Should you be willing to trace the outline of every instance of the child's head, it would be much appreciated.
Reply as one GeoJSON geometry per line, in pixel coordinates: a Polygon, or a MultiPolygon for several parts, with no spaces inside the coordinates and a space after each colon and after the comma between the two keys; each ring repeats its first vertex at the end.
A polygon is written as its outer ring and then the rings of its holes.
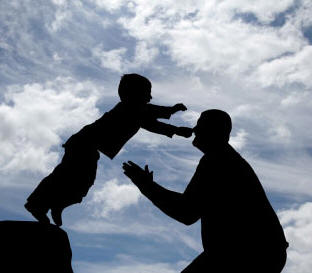
{"type": "Polygon", "coordinates": [[[151,88],[152,86],[150,81],[146,78],[140,75],[136,74],[124,74],[121,78],[118,89],[118,93],[122,102],[129,102],[135,104],[143,104],[147,103],[152,99],[151,94],[151,88]]]}

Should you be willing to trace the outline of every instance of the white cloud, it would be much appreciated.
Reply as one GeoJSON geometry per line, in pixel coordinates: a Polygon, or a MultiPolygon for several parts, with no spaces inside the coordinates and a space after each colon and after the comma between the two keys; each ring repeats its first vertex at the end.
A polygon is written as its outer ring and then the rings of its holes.
{"type": "Polygon", "coordinates": [[[128,145],[133,145],[137,146],[137,143],[141,148],[143,144],[144,146],[142,147],[145,147],[149,149],[155,149],[156,147],[168,145],[173,141],[172,139],[162,135],[160,135],[146,131],[147,130],[142,129],[129,141],[128,145]]]}
{"type": "Polygon", "coordinates": [[[21,86],[9,86],[5,95],[5,101],[0,106],[0,138],[1,156],[0,154],[1,171],[11,171],[18,172],[22,170],[46,172],[55,164],[58,158],[58,153],[51,151],[50,148],[54,145],[60,145],[62,135],[67,135],[74,132],[81,126],[95,119],[99,114],[98,110],[95,105],[98,98],[98,94],[94,85],[89,82],[76,82],[69,78],[57,78],[54,82],[50,81],[43,84],[38,83],[21,86]]]}
{"type": "Polygon", "coordinates": [[[101,44],[93,49],[93,56],[99,59],[102,67],[105,68],[112,70],[116,72],[120,72],[124,71],[125,64],[126,60],[124,56],[127,51],[127,49],[122,47],[122,48],[115,49],[109,50],[107,51],[103,50],[101,44]]]}
{"type": "Polygon", "coordinates": [[[300,92],[297,91],[290,94],[283,99],[282,98],[281,104],[282,106],[287,107],[292,106],[296,106],[302,104],[304,101],[309,99],[309,92],[306,91],[300,92]]]}
{"type": "Polygon", "coordinates": [[[56,52],[53,54],[53,58],[56,63],[57,61],[57,63],[62,61],[62,56],[61,58],[57,52],[56,52]]]}
{"type": "Polygon", "coordinates": [[[312,19],[310,15],[311,15],[312,9],[312,2],[309,0],[302,0],[298,3],[300,3],[295,11],[295,12],[294,16],[290,16],[289,19],[293,25],[300,29],[302,27],[308,27],[312,25],[312,19]]]}
{"type": "Polygon", "coordinates": [[[93,196],[89,202],[89,206],[91,206],[94,210],[93,215],[96,217],[108,217],[110,214],[120,210],[131,205],[137,204],[140,196],[140,192],[137,187],[131,184],[119,184],[117,178],[112,180],[108,181],[99,189],[93,192],[93,196]]]}
{"type": "Polygon", "coordinates": [[[294,198],[302,199],[304,200],[308,197],[309,199],[312,195],[311,180],[311,172],[310,167],[312,163],[311,158],[307,155],[297,153],[293,154],[290,153],[285,155],[281,158],[273,158],[273,160],[266,159],[254,157],[247,154],[245,158],[251,163],[260,179],[266,189],[284,194],[288,194],[294,198]]]}
{"type": "Polygon", "coordinates": [[[51,31],[55,32],[59,30],[64,24],[65,22],[70,20],[72,15],[71,11],[67,9],[58,9],[55,14],[55,18],[52,22],[49,28],[50,28],[51,31]]]}
{"type": "Polygon", "coordinates": [[[131,59],[126,56],[128,50],[123,47],[115,49],[109,50],[103,50],[103,46],[99,45],[92,50],[93,56],[100,61],[101,67],[117,72],[121,73],[129,71],[143,67],[145,67],[150,64],[157,57],[158,53],[158,49],[154,47],[150,47],[146,42],[142,41],[136,43],[134,54],[131,59]]]}
{"type": "Polygon", "coordinates": [[[185,112],[183,112],[181,116],[182,120],[183,120],[193,127],[196,125],[198,118],[199,120],[200,115],[201,114],[197,112],[192,110],[188,110],[185,112]]]}
{"type": "Polygon", "coordinates": [[[235,136],[231,136],[229,143],[236,149],[241,150],[246,144],[246,138],[248,135],[246,131],[242,129],[240,129],[235,136]]]}
{"type": "Polygon", "coordinates": [[[97,7],[105,9],[110,12],[114,12],[119,9],[122,5],[127,3],[129,1],[119,0],[88,0],[93,3],[97,6],[97,7]]]}
{"type": "Polygon", "coordinates": [[[147,3],[140,1],[135,1],[136,5],[132,9],[134,16],[123,17],[119,20],[123,27],[128,30],[131,35],[139,40],[143,40],[156,45],[165,45],[171,57],[182,67],[189,66],[196,70],[202,70],[212,72],[228,72],[233,73],[246,72],[267,60],[278,57],[285,53],[298,51],[303,43],[299,31],[293,31],[290,36],[286,29],[260,26],[233,19],[234,13],[245,12],[253,12],[265,21],[270,20],[275,13],[285,11],[294,1],[281,1],[278,5],[268,4],[250,3],[246,1],[242,4],[230,2],[205,2],[184,1],[179,5],[174,1],[158,2],[154,1],[147,3]]]}
{"type": "Polygon", "coordinates": [[[136,45],[135,52],[134,61],[133,59],[132,66],[134,67],[145,66],[151,63],[157,56],[159,52],[158,48],[154,47],[149,47],[147,43],[144,41],[138,41],[136,45]]]}
{"type": "MultiPolygon", "coordinates": [[[[274,20],[276,14],[286,11],[290,7],[294,4],[295,0],[283,0],[276,2],[251,0],[240,0],[238,1],[230,1],[232,2],[223,1],[217,4],[223,12],[230,12],[253,13],[262,23],[268,23],[274,20]]],[[[219,1],[215,1],[216,4],[219,1]]]]}
{"type": "Polygon", "coordinates": [[[293,83],[302,83],[308,87],[312,87],[311,79],[312,77],[312,73],[311,69],[312,65],[312,46],[308,45],[310,46],[305,46],[302,50],[290,56],[287,56],[280,58],[261,64],[257,69],[253,78],[257,79],[264,86],[275,85],[281,87],[293,83]]]}
{"type": "Polygon", "coordinates": [[[285,143],[289,142],[292,135],[290,129],[285,125],[279,124],[270,130],[272,134],[271,138],[274,142],[281,143],[285,143]]]}
{"type": "Polygon", "coordinates": [[[285,210],[278,213],[282,225],[283,225],[286,237],[290,245],[288,249],[288,259],[286,268],[284,273],[310,273],[312,268],[312,236],[311,238],[312,230],[312,202],[308,202],[303,204],[296,208],[285,210]]]}
{"type": "Polygon", "coordinates": [[[52,0],[52,3],[58,6],[62,6],[66,4],[67,2],[67,0],[52,0]]]}

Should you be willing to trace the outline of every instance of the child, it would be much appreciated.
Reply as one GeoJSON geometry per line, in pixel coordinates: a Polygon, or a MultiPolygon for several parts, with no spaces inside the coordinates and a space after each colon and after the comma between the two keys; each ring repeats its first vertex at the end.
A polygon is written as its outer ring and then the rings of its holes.
{"type": "Polygon", "coordinates": [[[118,93],[121,101],[111,110],[93,123],[85,126],[77,133],[71,136],[63,145],[65,152],[61,162],[53,171],[51,174],[44,178],[33,192],[28,198],[25,207],[37,220],[43,223],[49,223],[50,221],[46,214],[51,208],[51,215],[55,225],[62,226],[62,220],[61,216],[64,208],[76,203],[80,203],[82,198],[86,196],[89,189],[93,184],[96,177],[97,162],[100,156],[99,151],[112,159],[114,158],[128,140],[137,133],[140,127],[152,132],[172,137],[174,134],[185,137],[190,137],[192,134],[192,129],[187,127],[178,127],[158,121],[158,118],[169,119],[171,115],[179,111],[184,111],[188,109],[181,103],[168,107],[149,104],[151,98],[151,82],[146,78],[137,74],[127,74],[121,77],[118,89],[118,93]]]}

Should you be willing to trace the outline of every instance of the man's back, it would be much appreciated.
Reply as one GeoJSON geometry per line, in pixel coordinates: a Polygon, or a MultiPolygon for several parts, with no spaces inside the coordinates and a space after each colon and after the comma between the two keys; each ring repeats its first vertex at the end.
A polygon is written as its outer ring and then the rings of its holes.
{"type": "Polygon", "coordinates": [[[190,184],[196,184],[201,188],[198,192],[200,195],[201,205],[202,237],[204,249],[209,250],[222,249],[230,245],[235,249],[239,247],[247,249],[256,245],[260,248],[285,246],[286,242],[282,228],[276,215],[267,198],[259,180],[251,167],[229,144],[225,149],[218,154],[208,155],[208,154],[203,157],[190,184]],[[198,181],[194,183],[193,179],[198,181]]]}

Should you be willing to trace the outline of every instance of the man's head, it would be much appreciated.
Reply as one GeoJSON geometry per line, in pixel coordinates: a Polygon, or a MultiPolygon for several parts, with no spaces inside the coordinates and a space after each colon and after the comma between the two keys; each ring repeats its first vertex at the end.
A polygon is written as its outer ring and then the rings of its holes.
{"type": "Polygon", "coordinates": [[[230,134],[232,128],[232,124],[230,116],[226,112],[216,109],[213,109],[202,112],[200,117],[197,122],[197,125],[193,128],[194,134],[195,132],[195,137],[193,141],[193,145],[199,149],[204,152],[208,152],[209,150],[216,149],[223,146],[227,144],[229,140],[230,134]]]}
{"type": "Polygon", "coordinates": [[[126,74],[121,77],[121,78],[118,89],[118,93],[122,102],[125,102],[135,104],[145,104],[149,102],[152,98],[151,95],[151,88],[152,86],[150,81],[146,78],[140,75],[136,74],[126,74]]]}

